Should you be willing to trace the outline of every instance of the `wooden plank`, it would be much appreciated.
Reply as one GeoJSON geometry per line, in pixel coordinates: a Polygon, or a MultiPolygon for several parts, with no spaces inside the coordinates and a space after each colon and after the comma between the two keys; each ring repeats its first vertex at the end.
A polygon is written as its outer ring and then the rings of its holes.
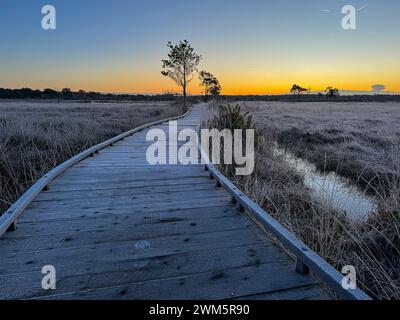
{"type": "Polygon", "coordinates": [[[0,292],[7,292],[6,296],[0,297],[9,299],[18,298],[27,298],[41,296],[108,287],[119,285],[173,277],[178,277],[193,274],[212,272],[233,268],[270,263],[283,263],[287,265],[287,256],[277,249],[272,262],[266,252],[271,253],[273,248],[267,248],[262,245],[257,244],[248,246],[231,247],[194,251],[187,253],[157,256],[144,260],[133,258],[123,260],[99,263],[95,262],[82,264],[78,262],[73,265],[55,265],[57,273],[57,290],[49,292],[42,290],[40,285],[43,276],[39,270],[33,270],[29,272],[0,276],[0,292]],[[226,250],[230,251],[230,255],[226,255],[226,250]]]}
{"type": "Polygon", "coordinates": [[[112,197],[117,195],[124,196],[130,195],[141,196],[150,194],[158,197],[160,193],[165,195],[178,194],[182,195],[182,193],[188,190],[197,192],[213,190],[217,188],[211,183],[209,179],[204,178],[204,180],[193,183],[181,183],[173,185],[160,185],[156,186],[152,185],[144,185],[133,187],[119,186],[119,185],[114,188],[90,190],[82,191],[83,190],[76,191],[72,191],[44,192],[40,193],[36,198],[35,201],[58,201],[70,199],[83,199],[103,197],[112,197]]]}
{"type": "Polygon", "coordinates": [[[269,241],[243,229],[225,231],[176,236],[177,235],[152,238],[150,236],[143,239],[99,243],[76,247],[72,246],[68,246],[68,241],[63,248],[53,249],[51,243],[47,243],[48,247],[41,250],[22,252],[18,253],[14,252],[8,252],[2,248],[1,256],[3,261],[0,267],[0,275],[15,273],[28,272],[32,267],[41,268],[45,265],[51,264],[56,265],[60,263],[64,264],[68,262],[79,260],[82,262],[87,262],[96,261],[100,263],[105,260],[128,259],[134,257],[142,259],[168,254],[182,253],[200,250],[207,250],[229,246],[237,246],[253,244],[265,244],[267,247],[272,245],[269,241]],[[141,249],[138,244],[146,243],[146,250],[141,249]]]}
{"type": "MultiPolygon", "coordinates": [[[[61,222],[67,220],[85,218],[96,217],[102,214],[115,215],[137,214],[141,214],[161,212],[165,212],[165,206],[157,203],[153,205],[148,204],[133,208],[130,206],[123,206],[115,207],[111,206],[105,207],[84,207],[78,210],[72,210],[67,208],[55,210],[50,208],[46,211],[27,210],[27,214],[19,218],[19,222],[46,222],[57,221],[61,222]],[[38,214],[42,214],[39,218],[38,214]]],[[[189,200],[176,203],[168,208],[170,212],[193,209],[206,209],[210,208],[210,204],[203,201],[192,201],[189,200]]],[[[213,201],[213,207],[220,207],[227,208],[227,199],[222,199],[224,200],[213,201]]]]}
{"type": "Polygon", "coordinates": [[[185,221],[181,222],[180,221],[169,223],[162,220],[155,220],[154,223],[129,225],[122,221],[113,226],[106,227],[92,223],[93,227],[82,232],[57,232],[40,235],[24,236],[13,238],[4,238],[0,240],[0,245],[4,254],[45,250],[61,248],[86,246],[110,242],[118,242],[135,241],[174,236],[187,237],[194,235],[215,232],[239,230],[243,230],[243,236],[247,236],[246,232],[250,226],[247,226],[243,223],[237,224],[238,220],[226,219],[223,224],[211,224],[212,220],[204,221],[209,224],[205,226],[192,226],[185,221]]]}
{"type": "MultiPolygon", "coordinates": [[[[180,193],[174,193],[168,194],[164,193],[160,193],[154,196],[150,194],[134,195],[118,195],[116,194],[111,197],[88,197],[83,204],[81,199],[57,200],[46,200],[42,201],[38,200],[34,200],[30,206],[30,210],[41,210],[46,209],[61,210],[65,210],[67,204],[69,210],[89,208],[102,208],[112,206],[114,207],[130,205],[133,209],[151,204],[151,199],[158,201],[158,205],[165,207],[173,206],[180,203],[184,203],[191,199],[194,201],[204,201],[204,199],[209,199],[209,201],[218,200],[225,200],[228,204],[231,198],[220,189],[215,190],[204,190],[193,192],[188,191],[185,193],[185,197],[180,193]]],[[[45,212],[40,212],[39,216],[47,214],[45,212]]]]}
{"type": "MultiPolygon", "coordinates": [[[[167,260],[182,262],[176,265],[176,270],[180,271],[179,275],[187,273],[192,274],[212,270],[220,266],[220,260],[231,261],[242,261],[246,260],[246,265],[254,265],[266,262],[273,262],[275,259],[287,261],[287,255],[273,247],[262,243],[246,243],[242,245],[227,242],[217,247],[211,247],[204,249],[200,248],[191,250],[186,252],[156,254],[145,257],[137,257],[131,254],[122,254],[114,256],[108,253],[96,260],[92,252],[88,252],[89,256],[82,257],[76,261],[68,260],[63,260],[57,261],[56,268],[60,270],[59,279],[69,276],[68,270],[74,271],[71,274],[90,274],[103,273],[117,269],[122,271],[125,267],[126,270],[142,268],[150,264],[160,264],[170,272],[175,271],[170,268],[173,264],[163,262],[167,260]],[[242,255],[231,255],[225,258],[226,251],[231,249],[242,252],[242,255]],[[189,260],[198,257],[195,259],[203,259],[203,263],[196,265],[189,260]],[[274,260],[273,259],[265,253],[272,253],[274,260]],[[206,255],[210,259],[205,259],[206,255]]],[[[35,276],[37,273],[41,273],[42,265],[33,263],[26,267],[18,267],[10,273],[5,273],[0,275],[0,283],[9,278],[9,283],[18,281],[17,276],[23,277],[28,280],[35,276]]],[[[142,279],[153,279],[160,278],[163,270],[158,270],[158,273],[142,279]]],[[[141,250],[148,250],[144,246],[141,250]]]]}
{"type": "Polygon", "coordinates": [[[72,183],[79,184],[79,180],[83,183],[94,183],[99,182],[104,183],[109,182],[109,184],[135,180],[149,181],[149,185],[153,180],[164,180],[169,178],[176,179],[181,179],[182,181],[188,178],[204,177],[208,176],[197,169],[197,171],[184,171],[186,172],[172,171],[168,172],[162,171],[158,174],[155,172],[145,172],[140,173],[133,171],[126,171],[124,175],[124,171],[118,172],[93,172],[84,174],[74,173],[67,175],[63,178],[63,182],[67,184],[72,183]],[[81,175],[81,181],[79,179],[81,175]]]}
{"type": "Polygon", "coordinates": [[[113,286],[108,288],[88,290],[46,297],[46,299],[107,299],[151,299],[168,300],[172,299],[215,300],[229,299],[251,293],[255,294],[265,292],[272,292],[311,284],[312,280],[306,276],[300,276],[283,263],[269,263],[256,266],[250,266],[235,268],[203,273],[194,275],[189,275],[122,285],[113,286]],[[275,276],[279,273],[279,277],[275,276]]]}
{"type": "Polygon", "coordinates": [[[100,184],[86,183],[84,181],[78,185],[77,184],[57,183],[51,183],[48,191],[46,191],[46,194],[49,194],[61,192],[90,191],[111,190],[124,188],[127,189],[138,188],[136,189],[145,188],[153,188],[175,186],[184,185],[189,186],[193,186],[200,185],[204,183],[209,183],[209,176],[195,176],[197,177],[188,178],[184,180],[171,178],[167,179],[152,180],[150,185],[147,181],[141,180],[132,180],[120,182],[119,184],[105,185],[100,184]]]}
{"type": "MultiPolygon", "coordinates": [[[[131,199],[147,199],[153,195],[149,192],[154,190],[154,198],[160,199],[160,201],[166,198],[171,199],[182,199],[186,193],[188,197],[192,195],[195,199],[209,196],[211,195],[229,197],[229,195],[219,188],[208,178],[197,185],[184,184],[166,185],[167,186],[161,184],[154,186],[151,184],[146,184],[140,190],[140,186],[132,187],[125,187],[125,184],[110,184],[109,188],[97,190],[88,190],[65,192],[67,196],[71,194],[71,203],[79,202],[80,199],[85,197],[90,198],[104,198],[104,194],[108,192],[107,198],[112,199],[125,198],[127,197],[131,199]],[[186,186],[186,190],[182,191],[184,186],[186,186]]],[[[33,202],[35,204],[33,207],[40,203],[51,202],[58,202],[63,201],[67,198],[62,196],[62,192],[54,192],[52,193],[44,193],[36,198],[33,202]]]]}
{"type": "Polygon", "coordinates": [[[2,240],[9,239],[25,239],[34,236],[77,232],[84,233],[91,230],[102,230],[111,229],[118,230],[119,227],[131,228],[143,225],[154,225],[158,224],[166,229],[175,228],[182,225],[191,226],[192,231],[196,232],[207,227],[211,230],[215,228],[219,228],[222,225],[234,225],[238,226],[252,224],[244,217],[237,214],[231,209],[227,210],[223,207],[217,208],[213,207],[205,210],[162,211],[153,213],[139,214],[112,215],[105,213],[94,217],[74,219],[69,219],[61,222],[58,220],[50,222],[48,221],[42,222],[36,221],[28,223],[20,222],[16,233],[6,233],[0,241],[0,247],[2,244],[2,240]]]}
{"type": "Polygon", "coordinates": [[[49,190],[52,190],[64,187],[68,188],[72,187],[79,188],[84,188],[91,189],[87,187],[108,188],[106,189],[113,188],[120,186],[139,185],[152,185],[163,184],[167,179],[171,183],[182,183],[185,181],[191,181],[194,179],[207,179],[210,177],[203,175],[193,173],[188,175],[184,177],[178,177],[175,175],[169,178],[167,176],[163,177],[155,177],[149,176],[145,179],[137,180],[131,181],[133,180],[129,176],[125,176],[120,178],[114,178],[110,176],[108,180],[105,178],[99,177],[98,182],[102,182],[97,184],[94,177],[89,179],[84,177],[82,181],[78,185],[76,179],[72,180],[54,181],[49,186],[49,190]]]}

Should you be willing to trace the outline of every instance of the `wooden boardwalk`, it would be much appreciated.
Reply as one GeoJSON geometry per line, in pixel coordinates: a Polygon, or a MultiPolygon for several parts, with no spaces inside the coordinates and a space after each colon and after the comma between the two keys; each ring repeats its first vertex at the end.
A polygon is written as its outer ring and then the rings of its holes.
{"type": "MultiPolygon", "coordinates": [[[[237,211],[231,201],[231,196],[221,188],[217,188],[201,165],[149,166],[145,157],[147,146],[145,130],[107,148],[94,157],[88,158],[69,169],[51,183],[48,191],[41,192],[18,219],[18,227],[16,231],[4,234],[0,240],[0,299],[36,298],[55,299],[326,299],[329,298],[310,276],[297,273],[294,268],[294,261],[278,246],[244,213],[237,211]],[[56,267],[57,290],[46,291],[42,289],[42,268],[45,264],[56,267]]],[[[179,128],[196,128],[202,118],[203,108],[197,107],[186,117],[178,121],[179,128]]],[[[166,123],[156,127],[168,131],[166,123]]]]}

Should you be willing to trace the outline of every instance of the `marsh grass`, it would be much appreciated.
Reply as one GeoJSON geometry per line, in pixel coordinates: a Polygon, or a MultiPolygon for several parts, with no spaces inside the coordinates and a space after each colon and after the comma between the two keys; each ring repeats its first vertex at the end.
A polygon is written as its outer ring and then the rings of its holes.
{"type": "Polygon", "coordinates": [[[386,198],[388,194],[392,192],[394,186],[400,189],[400,103],[308,103],[246,102],[241,104],[243,109],[253,114],[256,125],[275,137],[281,148],[288,149],[297,156],[313,163],[322,172],[334,172],[349,179],[359,187],[361,191],[386,198]]]}
{"type": "Polygon", "coordinates": [[[181,110],[175,105],[169,102],[131,103],[64,103],[60,104],[43,102],[39,103],[22,101],[18,102],[0,102],[0,215],[23,193],[36,181],[47,172],[56,166],[84,150],[92,146],[126,131],[146,123],[180,114],[181,110]]]}
{"type": "MultiPolygon", "coordinates": [[[[263,111],[259,105],[255,111],[248,107],[244,110],[253,114],[258,131],[258,142],[255,154],[255,173],[248,177],[237,177],[228,165],[219,166],[220,170],[232,180],[238,187],[311,248],[340,271],[347,265],[356,266],[359,286],[373,297],[379,299],[400,299],[400,223],[399,190],[397,177],[390,181],[387,174],[381,177],[376,173],[378,183],[374,186],[375,194],[380,200],[379,210],[371,215],[367,221],[355,221],[331,206],[329,202],[322,202],[314,197],[313,193],[304,184],[304,177],[288,165],[282,156],[273,151],[280,133],[291,129],[285,119],[294,116],[297,126],[301,127],[301,121],[306,122],[308,126],[320,128],[320,124],[300,114],[305,112],[298,106],[292,106],[301,109],[291,114],[289,110],[277,111],[277,105],[273,110],[263,111]],[[268,118],[262,115],[268,113],[268,118]]],[[[307,143],[294,138],[295,147],[283,146],[292,150],[299,148],[298,143],[310,153],[306,158],[311,160],[323,158],[331,147],[331,158],[335,158],[336,146],[329,145],[316,145],[311,142],[307,143]]],[[[219,117],[223,113],[221,120],[229,115],[221,108],[213,108],[211,120],[203,125],[211,128],[224,129],[220,123],[226,124],[230,121],[216,121],[214,117],[219,117]]],[[[357,152],[354,157],[366,167],[368,158],[357,152]]],[[[347,131],[343,132],[338,128],[335,134],[339,137],[345,135],[347,131]]],[[[347,124],[347,129],[361,131],[360,123],[353,129],[347,124]]],[[[385,167],[383,172],[390,172],[393,167],[385,167]]],[[[332,117],[333,125],[338,126],[337,119],[332,117]]],[[[352,143],[362,145],[362,141],[356,140],[352,143]]],[[[330,127],[326,119],[323,127],[330,127]]],[[[323,170],[327,171],[327,166],[323,164],[323,170]]],[[[361,177],[356,177],[353,181],[358,181],[361,177]]],[[[374,131],[382,131],[379,127],[374,131]]],[[[355,113],[352,118],[358,118],[355,113]]],[[[374,152],[380,157],[380,152],[374,152]]],[[[374,163],[380,160],[374,159],[374,163]]]]}

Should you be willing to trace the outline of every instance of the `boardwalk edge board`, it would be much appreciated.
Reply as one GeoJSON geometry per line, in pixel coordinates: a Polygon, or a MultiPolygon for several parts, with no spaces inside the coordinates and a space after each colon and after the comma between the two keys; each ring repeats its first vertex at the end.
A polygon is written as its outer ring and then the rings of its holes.
{"type": "Polygon", "coordinates": [[[128,131],[94,146],[84,151],[61,164],[50,171],[41,178],[26,191],[0,218],[0,237],[2,237],[6,231],[14,231],[16,228],[16,222],[18,218],[30,204],[40,192],[48,189],[48,185],[56,178],[68,169],[85,159],[114,144],[134,134],[156,125],[171,121],[182,119],[188,115],[193,110],[190,108],[185,114],[179,116],[158,120],[138,127],[128,131]]]}
{"type": "Polygon", "coordinates": [[[291,233],[276,220],[236,187],[232,182],[219,171],[209,158],[200,141],[199,135],[200,131],[200,126],[198,126],[197,131],[198,132],[197,141],[199,152],[207,170],[212,178],[216,180],[216,185],[225,189],[232,197],[233,202],[236,203],[237,207],[240,211],[245,211],[263,228],[264,228],[280,241],[296,258],[296,271],[302,274],[308,274],[311,272],[334,292],[340,299],[349,300],[372,300],[372,298],[363,291],[359,289],[352,290],[344,289],[342,283],[344,276],[326,261],[313,251],[295,236],[291,233]]]}

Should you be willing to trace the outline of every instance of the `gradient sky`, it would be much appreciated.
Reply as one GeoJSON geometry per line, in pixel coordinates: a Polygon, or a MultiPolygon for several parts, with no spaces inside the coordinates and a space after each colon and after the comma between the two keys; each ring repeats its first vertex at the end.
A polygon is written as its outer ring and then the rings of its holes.
{"type": "MultiPolygon", "coordinates": [[[[157,93],[178,90],[172,81],[160,75],[161,61],[167,54],[166,42],[187,39],[204,58],[200,67],[214,73],[221,81],[225,94],[245,94],[286,93],[294,82],[317,91],[332,85],[344,90],[371,90],[372,84],[385,84],[388,91],[400,91],[400,0],[228,0],[58,0],[0,0],[0,87],[69,88],[110,92],[139,93],[157,93]],[[341,7],[349,3],[359,8],[367,3],[368,7],[357,13],[357,31],[344,31],[341,27],[341,7]],[[53,4],[57,10],[57,31],[44,31],[41,27],[41,7],[47,4],[53,4]],[[320,10],[332,10],[328,14],[320,10]]],[[[189,89],[190,93],[198,93],[200,89],[197,82],[193,82],[189,89]]]]}

